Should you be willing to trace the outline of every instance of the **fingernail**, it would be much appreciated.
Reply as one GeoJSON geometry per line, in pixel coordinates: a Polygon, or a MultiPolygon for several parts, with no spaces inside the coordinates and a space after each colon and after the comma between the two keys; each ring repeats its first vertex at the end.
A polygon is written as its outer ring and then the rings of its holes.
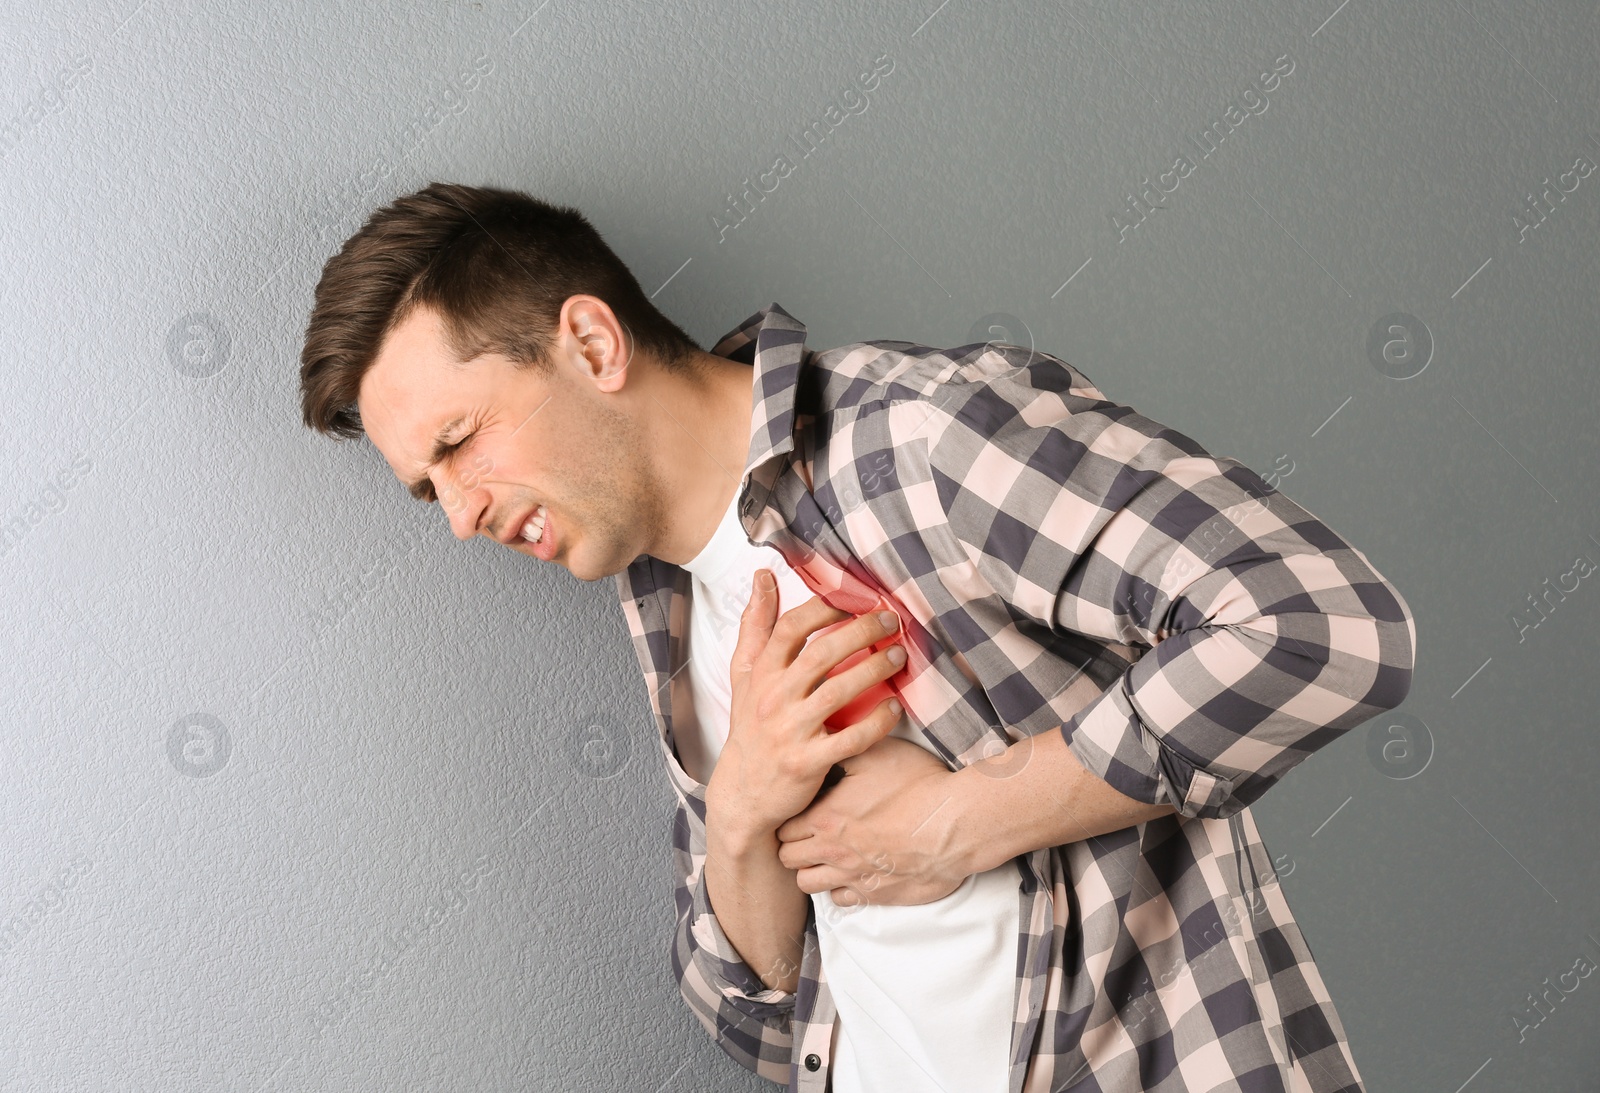
{"type": "Polygon", "coordinates": [[[760,590],[767,591],[772,588],[774,580],[770,570],[760,570],[757,575],[757,583],[760,590]]]}
{"type": "Polygon", "coordinates": [[[901,666],[906,662],[907,656],[906,651],[901,645],[893,645],[887,652],[887,656],[890,662],[897,667],[901,666]]]}
{"type": "Polygon", "coordinates": [[[887,631],[892,631],[898,624],[898,619],[896,614],[892,611],[885,610],[878,613],[879,620],[883,627],[887,631]]]}
{"type": "Polygon", "coordinates": [[[898,700],[892,698],[888,700],[888,708],[893,715],[898,716],[901,714],[903,708],[898,700]]]}

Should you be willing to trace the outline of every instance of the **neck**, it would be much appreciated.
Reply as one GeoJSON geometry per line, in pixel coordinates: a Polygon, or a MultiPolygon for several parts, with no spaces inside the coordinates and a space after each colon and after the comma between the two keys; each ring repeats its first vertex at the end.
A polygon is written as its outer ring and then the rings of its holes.
{"type": "Polygon", "coordinates": [[[690,561],[706,545],[740,487],[749,446],[753,393],[753,368],[710,353],[696,353],[697,370],[692,377],[657,372],[651,395],[662,412],[654,415],[653,450],[657,453],[661,487],[672,501],[658,539],[645,553],[675,565],[690,561]]]}

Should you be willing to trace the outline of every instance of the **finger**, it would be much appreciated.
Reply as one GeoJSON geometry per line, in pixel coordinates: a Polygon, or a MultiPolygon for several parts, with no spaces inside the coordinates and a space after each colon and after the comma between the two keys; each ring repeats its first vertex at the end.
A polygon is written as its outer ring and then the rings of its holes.
{"type": "Polygon", "coordinates": [[[833,607],[818,595],[782,614],[774,627],[769,645],[769,655],[778,661],[780,667],[785,667],[793,661],[813,632],[823,627],[837,624],[852,617],[848,612],[833,607]]]}
{"type": "Polygon", "coordinates": [[[796,881],[801,890],[809,894],[814,894],[831,890],[840,886],[852,879],[847,872],[834,866],[822,864],[805,867],[796,872],[796,881]]]}
{"type": "Polygon", "coordinates": [[[809,894],[827,892],[837,908],[841,910],[851,910],[872,903],[852,883],[855,878],[845,869],[827,865],[818,865],[799,870],[796,875],[797,886],[809,894]]]}
{"type": "Polygon", "coordinates": [[[821,680],[806,699],[809,711],[824,720],[853,701],[869,688],[890,678],[905,665],[905,649],[896,644],[869,655],[847,668],[821,680]]]}
{"type": "Polygon", "coordinates": [[[813,849],[807,849],[811,840],[804,840],[799,843],[780,844],[778,855],[779,861],[784,867],[793,871],[824,864],[813,849]]]}
{"type": "Polygon", "coordinates": [[[802,812],[787,820],[776,829],[775,836],[782,842],[788,842],[800,840],[811,837],[814,833],[802,812]]]}
{"type": "Polygon", "coordinates": [[[898,616],[890,609],[868,613],[817,637],[796,657],[796,664],[800,666],[804,683],[809,687],[814,687],[831,671],[852,654],[869,647],[896,632],[899,626],[898,616]]]}
{"type": "Polygon", "coordinates": [[[777,599],[775,579],[770,570],[759,568],[752,578],[752,593],[741,616],[739,632],[730,665],[731,678],[735,679],[751,670],[756,659],[765,648],[772,635],[777,615],[777,599]]]}
{"type": "Polygon", "coordinates": [[[822,754],[833,762],[838,763],[851,756],[859,754],[890,734],[903,712],[898,700],[890,698],[880,703],[864,718],[829,736],[820,743],[822,754]]]}

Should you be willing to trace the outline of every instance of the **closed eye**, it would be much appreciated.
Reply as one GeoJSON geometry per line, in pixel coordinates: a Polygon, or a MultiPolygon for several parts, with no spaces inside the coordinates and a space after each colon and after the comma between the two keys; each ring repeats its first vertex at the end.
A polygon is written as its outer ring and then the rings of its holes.
{"type": "MultiPolygon", "coordinates": [[[[423,478],[409,488],[411,495],[418,500],[428,504],[435,504],[438,500],[431,479],[423,478]]],[[[472,432],[463,437],[459,440],[440,449],[438,460],[441,462],[455,455],[476,433],[472,432]]]]}

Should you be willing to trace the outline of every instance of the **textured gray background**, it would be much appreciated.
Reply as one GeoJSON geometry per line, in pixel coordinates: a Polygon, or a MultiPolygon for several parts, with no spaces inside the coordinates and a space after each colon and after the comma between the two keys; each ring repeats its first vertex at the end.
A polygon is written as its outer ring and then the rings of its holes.
{"type": "Polygon", "coordinates": [[[754,1090],[771,1088],[725,1059],[682,1006],[669,970],[671,796],[613,588],[449,532],[441,512],[411,502],[369,442],[336,445],[299,424],[297,354],[320,266],[374,206],[435,179],[511,186],[585,210],[664,310],[704,344],[774,299],[806,324],[815,349],[873,337],[961,345],[989,326],[1074,362],[1107,394],[1252,467],[1356,544],[1404,594],[1419,620],[1419,672],[1404,707],[1317,753],[1255,807],[1371,1090],[1595,1090],[1600,978],[1567,977],[1574,990],[1536,1019],[1525,996],[1600,951],[1594,644],[1600,540],[1594,421],[1599,173],[1579,182],[1533,230],[1518,231],[1526,197],[1583,157],[1600,164],[1595,5],[1488,2],[1087,5],[995,3],[461,3],[262,6],[124,1],[7,11],[0,103],[5,359],[0,776],[0,1085],[6,1090],[754,1090]],[[857,108],[721,241],[713,218],[832,102],[857,108]],[[1191,142],[1286,52],[1295,70],[1208,159],[1191,142]],[[1187,152],[1197,168],[1121,243],[1111,220],[1129,193],[1187,152]],[[1399,312],[1398,353],[1430,331],[1428,367],[1406,380],[1367,350],[1374,324],[1399,312]],[[864,105],[841,92],[883,52],[894,65],[864,105]]]}

